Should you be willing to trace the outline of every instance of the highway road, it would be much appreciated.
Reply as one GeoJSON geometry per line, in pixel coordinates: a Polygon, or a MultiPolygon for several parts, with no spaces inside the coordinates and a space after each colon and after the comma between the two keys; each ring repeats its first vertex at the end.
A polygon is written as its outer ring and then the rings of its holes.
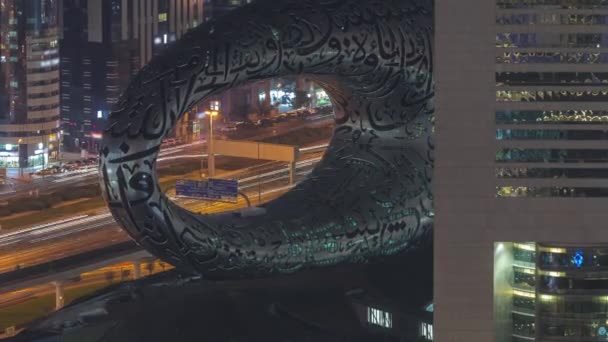
{"type": "MultiPolygon", "coordinates": [[[[129,237],[114,221],[109,212],[93,216],[81,215],[72,218],[40,225],[0,236],[0,273],[14,270],[14,265],[19,264],[25,267],[34,265],[127,241],[129,237]]],[[[281,195],[292,187],[288,184],[289,170],[285,163],[270,162],[230,173],[228,176],[239,179],[240,191],[246,193],[253,205],[269,201],[281,195]]],[[[52,282],[46,284],[25,287],[15,291],[0,293],[0,310],[10,313],[16,309],[20,315],[15,322],[22,324],[27,321],[47,315],[53,304],[57,289],[52,282]],[[26,312],[20,304],[25,303],[37,298],[50,298],[47,304],[27,307],[26,312]]],[[[62,279],[65,304],[95,290],[116,283],[134,279],[135,273],[133,262],[124,262],[83,273],[71,280],[62,279]]],[[[190,210],[206,213],[212,213],[246,207],[246,201],[240,196],[237,203],[227,203],[203,201],[185,198],[175,198],[170,191],[169,196],[180,205],[190,210]]],[[[296,164],[296,181],[301,181],[321,158],[326,144],[303,148],[303,159],[296,164]]],[[[169,270],[172,266],[159,260],[141,261],[139,274],[145,276],[169,270]]]]}
{"type": "MultiPolygon", "coordinates": [[[[97,164],[80,168],[80,169],[59,174],[44,176],[34,176],[28,181],[23,181],[11,180],[11,185],[3,186],[0,192],[0,199],[5,200],[12,198],[27,196],[30,190],[39,190],[40,194],[45,193],[50,193],[64,188],[68,185],[71,187],[93,184],[98,181],[98,177],[97,164]]],[[[159,155],[159,168],[161,169],[171,166],[164,160],[173,160],[181,158],[191,158],[195,155],[200,159],[201,153],[206,147],[205,141],[200,140],[189,144],[167,148],[162,150],[159,155]]]]}
{"type": "MultiPolygon", "coordinates": [[[[0,273],[8,272],[14,270],[18,267],[23,268],[123,242],[129,239],[125,232],[117,225],[108,211],[90,216],[77,214],[72,218],[40,225],[2,235],[0,235],[0,273]]],[[[235,179],[239,179],[239,189],[246,193],[250,200],[252,205],[269,201],[281,195],[290,189],[288,182],[289,172],[285,163],[269,162],[225,175],[235,179]]],[[[240,197],[237,203],[231,203],[204,201],[194,199],[174,198],[177,203],[190,210],[201,213],[214,213],[246,207],[248,203],[240,197]]],[[[296,181],[300,181],[313,169],[315,164],[321,159],[322,152],[314,152],[303,155],[303,159],[296,164],[296,181]]],[[[320,148],[313,146],[313,150],[320,148]]],[[[173,197],[170,191],[168,196],[173,197]]]]}
{"type": "MultiPolygon", "coordinates": [[[[8,182],[11,184],[0,187],[0,200],[7,200],[13,198],[27,196],[31,190],[37,190],[41,193],[50,193],[61,189],[69,184],[70,187],[87,185],[96,183],[98,181],[97,174],[97,165],[91,165],[91,166],[60,174],[44,176],[33,176],[30,181],[18,181],[13,179],[8,182]]],[[[290,121],[277,123],[273,126],[269,127],[258,128],[244,132],[242,138],[239,134],[239,139],[255,140],[259,140],[287,133],[308,127],[316,127],[330,124],[333,119],[333,114],[313,116],[301,121],[290,121]]],[[[160,151],[158,160],[159,170],[172,166],[170,162],[180,159],[200,158],[206,155],[201,152],[206,150],[206,142],[204,139],[187,144],[165,148],[160,151]]]]}

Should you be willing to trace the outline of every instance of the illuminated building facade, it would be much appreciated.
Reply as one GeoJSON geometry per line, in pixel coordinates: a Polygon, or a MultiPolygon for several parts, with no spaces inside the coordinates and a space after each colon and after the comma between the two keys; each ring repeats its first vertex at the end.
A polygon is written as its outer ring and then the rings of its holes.
{"type": "Polygon", "coordinates": [[[510,323],[497,332],[501,335],[498,339],[513,342],[536,341],[604,341],[608,339],[608,282],[606,278],[608,267],[608,246],[590,244],[582,246],[570,244],[518,243],[501,242],[496,244],[495,253],[495,264],[499,274],[495,279],[495,307],[496,317],[504,319],[510,315],[510,323]]]}
{"type": "Polygon", "coordinates": [[[146,65],[154,55],[165,49],[167,45],[179,38],[190,29],[199,25],[204,21],[203,13],[203,0],[144,0],[134,1],[132,7],[127,10],[129,2],[122,0],[121,5],[121,16],[122,38],[128,37],[131,33],[133,38],[139,40],[139,56],[140,68],[146,65]]]}
{"type": "Polygon", "coordinates": [[[58,13],[57,2],[52,0],[0,0],[0,168],[23,168],[44,166],[51,159],[57,158],[59,135],[59,76],[58,13]]]}
{"type": "Polygon", "coordinates": [[[131,77],[153,57],[165,49],[168,45],[181,37],[185,32],[203,21],[203,0],[62,0],[62,15],[71,19],[63,21],[63,28],[61,46],[61,97],[61,110],[66,136],[65,143],[68,148],[86,148],[94,151],[98,142],[97,136],[111,109],[118,101],[120,94],[126,87],[131,77]]]}
{"type": "Polygon", "coordinates": [[[537,249],[537,328],[536,336],[538,341],[567,338],[574,341],[597,340],[608,340],[608,282],[606,278],[608,267],[608,246],[588,245],[584,247],[565,244],[558,245],[550,244],[538,244],[537,249]]]}
{"type": "Polygon", "coordinates": [[[608,219],[605,206],[608,189],[607,109],[608,95],[608,25],[608,1],[544,0],[468,0],[462,1],[436,0],[435,70],[437,93],[435,188],[436,223],[435,228],[435,339],[442,341],[590,341],[605,340],[606,309],[601,304],[608,288],[600,279],[605,276],[602,266],[593,264],[593,257],[600,258],[604,250],[594,246],[608,241],[608,234],[601,223],[608,219]],[[574,263],[582,257],[584,261],[579,269],[574,263]],[[531,244],[520,241],[551,242],[531,244]]]}

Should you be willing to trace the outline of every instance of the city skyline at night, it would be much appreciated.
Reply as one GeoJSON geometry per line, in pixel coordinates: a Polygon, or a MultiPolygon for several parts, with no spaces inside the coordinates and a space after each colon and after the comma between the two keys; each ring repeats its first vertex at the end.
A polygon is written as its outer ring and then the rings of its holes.
{"type": "Polygon", "coordinates": [[[0,338],[9,341],[208,341],[585,342],[608,340],[608,240],[604,230],[608,192],[608,69],[608,0],[0,0],[0,338]]]}

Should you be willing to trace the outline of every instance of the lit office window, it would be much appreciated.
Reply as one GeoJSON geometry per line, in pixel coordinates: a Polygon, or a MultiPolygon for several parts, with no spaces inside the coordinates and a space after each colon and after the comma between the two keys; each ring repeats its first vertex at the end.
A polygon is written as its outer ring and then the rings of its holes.
{"type": "Polygon", "coordinates": [[[579,197],[595,198],[604,197],[608,197],[608,188],[604,188],[598,187],[594,188],[584,187],[561,187],[557,186],[549,187],[536,187],[514,186],[498,186],[496,189],[496,197],[505,198],[515,198],[520,197],[535,198],[547,197],[545,198],[556,197],[568,197],[572,198],[579,197]]]}
{"type": "Polygon", "coordinates": [[[548,13],[537,13],[539,14],[525,13],[521,14],[517,13],[511,13],[497,16],[496,23],[499,25],[604,25],[608,24],[608,16],[604,15],[582,14],[560,14],[556,12],[550,12],[548,13]]]}
{"type": "Polygon", "coordinates": [[[496,35],[496,47],[501,48],[505,48],[509,47],[514,48],[601,48],[605,38],[604,33],[572,33],[550,32],[517,33],[509,32],[503,32],[496,35]]]}
{"type": "Polygon", "coordinates": [[[158,21],[161,22],[166,22],[167,20],[167,13],[159,13],[158,16],[158,21]]]}
{"type": "Polygon", "coordinates": [[[530,111],[504,110],[495,112],[496,124],[569,124],[573,123],[580,124],[600,124],[608,122],[608,111],[588,110],[575,110],[553,111],[530,111]]]}
{"type": "Polygon", "coordinates": [[[555,63],[578,64],[603,64],[608,63],[608,54],[596,52],[545,52],[541,51],[527,52],[516,51],[514,52],[508,51],[510,52],[504,52],[496,57],[496,62],[502,64],[522,64],[526,63],[530,64],[537,63],[555,63]]]}
{"type": "Polygon", "coordinates": [[[608,131],[604,130],[555,130],[547,129],[549,130],[541,129],[536,130],[496,129],[496,139],[499,140],[604,140],[608,139],[608,131]]]}
{"type": "Polygon", "coordinates": [[[497,7],[501,9],[523,9],[527,8],[532,9],[532,8],[551,9],[602,9],[608,7],[608,2],[604,0],[584,1],[553,0],[552,0],[497,0],[497,7]]]}
{"type": "Polygon", "coordinates": [[[375,308],[368,307],[367,313],[367,317],[368,323],[386,328],[392,328],[392,315],[390,312],[386,312],[375,308]]]}
{"type": "Polygon", "coordinates": [[[523,162],[530,163],[534,162],[555,163],[578,163],[582,162],[595,163],[604,163],[608,162],[608,150],[604,149],[530,149],[508,148],[498,149],[496,156],[496,162],[523,162]]]}
{"type": "Polygon", "coordinates": [[[509,90],[505,91],[496,91],[496,100],[499,102],[604,102],[608,101],[608,91],[604,90],[584,90],[580,91],[562,90],[543,90],[539,91],[529,90],[509,90]]]}
{"type": "Polygon", "coordinates": [[[428,323],[422,322],[420,328],[420,336],[424,339],[431,341],[433,341],[433,325],[428,323]]]}
{"type": "Polygon", "coordinates": [[[516,167],[501,167],[495,169],[495,174],[497,178],[504,179],[516,179],[535,178],[556,179],[579,178],[608,178],[608,169],[602,168],[538,168],[516,167]]]}
{"type": "Polygon", "coordinates": [[[495,76],[497,86],[519,86],[524,85],[529,86],[536,85],[559,86],[570,86],[574,85],[591,86],[599,86],[608,84],[608,73],[598,72],[532,72],[497,72],[495,76]]]}

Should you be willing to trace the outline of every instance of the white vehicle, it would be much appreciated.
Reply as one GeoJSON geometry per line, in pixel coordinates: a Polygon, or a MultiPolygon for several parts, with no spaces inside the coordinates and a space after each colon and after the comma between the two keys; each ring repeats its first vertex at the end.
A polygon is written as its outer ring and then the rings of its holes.
{"type": "Polygon", "coordinates": [[[161,147],[167,147],[176,145],[177,143],[176,139],[170,138],[166,139],[165,138],[162,142],[161,147]]]}
{"type": "Polygon", "coordinates": [[[235,126],[225,126],[221,128],[220,127],[220,132],[232,132],[237,130],[237,127],[235,126]]]}

